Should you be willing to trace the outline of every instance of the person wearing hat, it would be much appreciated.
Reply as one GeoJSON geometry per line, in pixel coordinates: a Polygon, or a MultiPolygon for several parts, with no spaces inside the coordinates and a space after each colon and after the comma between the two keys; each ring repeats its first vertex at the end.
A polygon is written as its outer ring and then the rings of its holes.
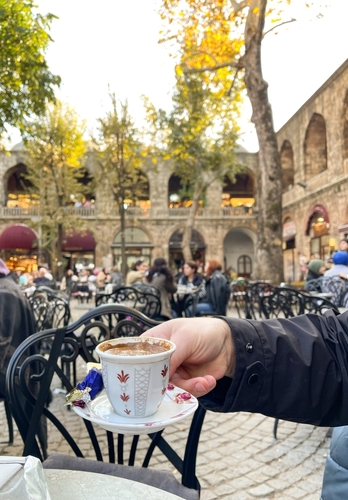
{"type": "Polygon", "coordinates": [[[326,269],[325,262],[319,259],[312,259],[308,264],[308,271],[306,279],[306,281],[317,279],[325,273],[326,269]]]}
{"type": "Polygon", "coordinates": [[[348,274],[348,253],[345,251],[340,250],[333,255],[332,260],[334,265],[331,269],[327,270],[324,274],[325,277],[342,276],[342,275],[347,276],[348,274]]]}

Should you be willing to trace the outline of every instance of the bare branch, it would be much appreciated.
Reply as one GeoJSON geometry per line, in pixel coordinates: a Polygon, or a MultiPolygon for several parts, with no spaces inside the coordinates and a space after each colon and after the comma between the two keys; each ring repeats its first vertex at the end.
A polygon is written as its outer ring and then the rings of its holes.
{"type": "Polygon", "coordinates": [[[235,0],[231,0],[232,7],[235,13],[237,13],[249,5],[249,0],[244,0],[240,2],[238,2],[235,0]]]}
{"type": "Polygon", "coordinates": [[[263,38],[269,33],[273,30],[278,28],[283,25],[286,24],[297,21],[295,18],[290,19],[292,20],[285,21],[278,24],[269,29],[268,31],[264,33],[263,38]]]}
{"type": "Polygon", "coordinates": [[[238,74],[240,70],[240,68],[237,68],[233,79],[231,83],[231,85],[227,93],[227,96],[230,97],[232,90],[237,79],[238,74]]]}
{"type": "Polygon", "coordinates": [[[213,72],[217,70],[222,68],[229,67],[238,69],[242,69],[244,67],[241,63],[242,58],[238,61],[231,61],[213,66],[209,67],[197,68],[188,69],[188,68],[184,69],[184,73],[187,74],[199,73],[203,73],[207,71],[209,72],[213,72]]]}

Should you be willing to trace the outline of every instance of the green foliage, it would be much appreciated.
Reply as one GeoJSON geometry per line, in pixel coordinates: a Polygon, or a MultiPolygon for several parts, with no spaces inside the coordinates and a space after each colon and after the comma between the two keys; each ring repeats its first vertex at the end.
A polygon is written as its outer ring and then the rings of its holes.
{"type": "Polygon", "coordinates": [[[104,118],[99,119],[98,137],[95,140],[99,168],[95,175],[101,182],[106,182],[113,195],[115,200],[120,207],[122,207],[125,199],[130,199],[134,201],[144,198],[144,189],[148,183],[147,178],[141,169],[143,159],[141,154],[142,146],[138,136],[138,132],[129,113],[127,101],[123,102],[117,101],[114,94],[110,95],[112,105],[111,109],[104,118]]]}
{"type": "Polygon", "coordinates": [[[241,171],[242,167],[237,163],[234,152],[239,130],[237,123],[238,113],[233,103],[233,98],[225,94],[222,98],[221,92],[217,94],[205,84],[199,74],[189,74],[177,74],[177,83],[173,98],[173,110],[167,114],[162,110],[157,111],[152,104],[145,100],[148,123],[148,129],[152,135],[148,141],[148,154],[172,160],[174,173],[179,176],[187,189],[200,186],[201,194],[211,182],[218,179],[222,181],[225,175],[229,175],[233,181],[235,173],[241,171]],[[159,139],[155,139],[154,130],[158,135],[159,139]]]}
{"type": "Polygon", "coordinates": [[[40,118],[24,122],[25,127],[23,135],[23,139],[27,152],[28,179],[33,184],[33,192],[39,197],[40,210],[42,218],[40,223],[50,234],[51,239],[57,235],[59,225],[66,229],[81,227],[81,223],[77,224],[77,218],[73,213],[69,214],[63,211],[63,207],[67,206],[71,200],[71,195],[83,194],[87,188],[79,181],[86,175],[81,163],[86,151],[85,143],[83,138],[84,126],[74,110],[57,100],[56,104],[48,106],[44,115],[40,118]]]}
{"type": "Polygon", "coordinates": [[[60,77],[50,73],[44,54],[51,39],[48,32],[52,20],[55,16],[51,14],[43,16],[35,12],[34,3],[30,0],[0,0],[0,135],[4,132],[6,125],[19,126],[23,125],[23,120],[33,113],[38,115],[44,112],[47,99],[51,102],[54,98],[53,86],[60,85],[60,77]]]}

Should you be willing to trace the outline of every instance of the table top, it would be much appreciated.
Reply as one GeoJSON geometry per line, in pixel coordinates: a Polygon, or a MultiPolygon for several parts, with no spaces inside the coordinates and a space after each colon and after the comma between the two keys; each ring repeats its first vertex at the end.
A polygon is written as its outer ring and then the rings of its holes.
{"type": "Polygon", "coordinates": [[[54,469],[44,469],[51,500],[105,500],[183,500],[175,495],[151,486],[126,479],[107,475],[78,471],[54,469]]]}

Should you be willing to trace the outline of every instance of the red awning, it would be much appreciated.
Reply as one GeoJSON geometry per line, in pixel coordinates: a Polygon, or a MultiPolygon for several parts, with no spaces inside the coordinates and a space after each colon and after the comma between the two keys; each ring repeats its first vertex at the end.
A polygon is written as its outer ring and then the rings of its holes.
{"type": "Polygon", "coordinates": [[[38,237],[34,231],[30,228],[24,225],[19,224],[19,225],[10,226],[4,230],[0,236],[0,250],[12,250],[16,249],[29,250],[37,248],[37,243],[38,237]]]}
{"type": "Polygon", "coordinates": [[[95,247],[95,240],[93,236],[89,231],[85,231],[84,233],[80,234],[74,231],[67,235],[63,233],[62,251],[94,251],[95,247]]]}

